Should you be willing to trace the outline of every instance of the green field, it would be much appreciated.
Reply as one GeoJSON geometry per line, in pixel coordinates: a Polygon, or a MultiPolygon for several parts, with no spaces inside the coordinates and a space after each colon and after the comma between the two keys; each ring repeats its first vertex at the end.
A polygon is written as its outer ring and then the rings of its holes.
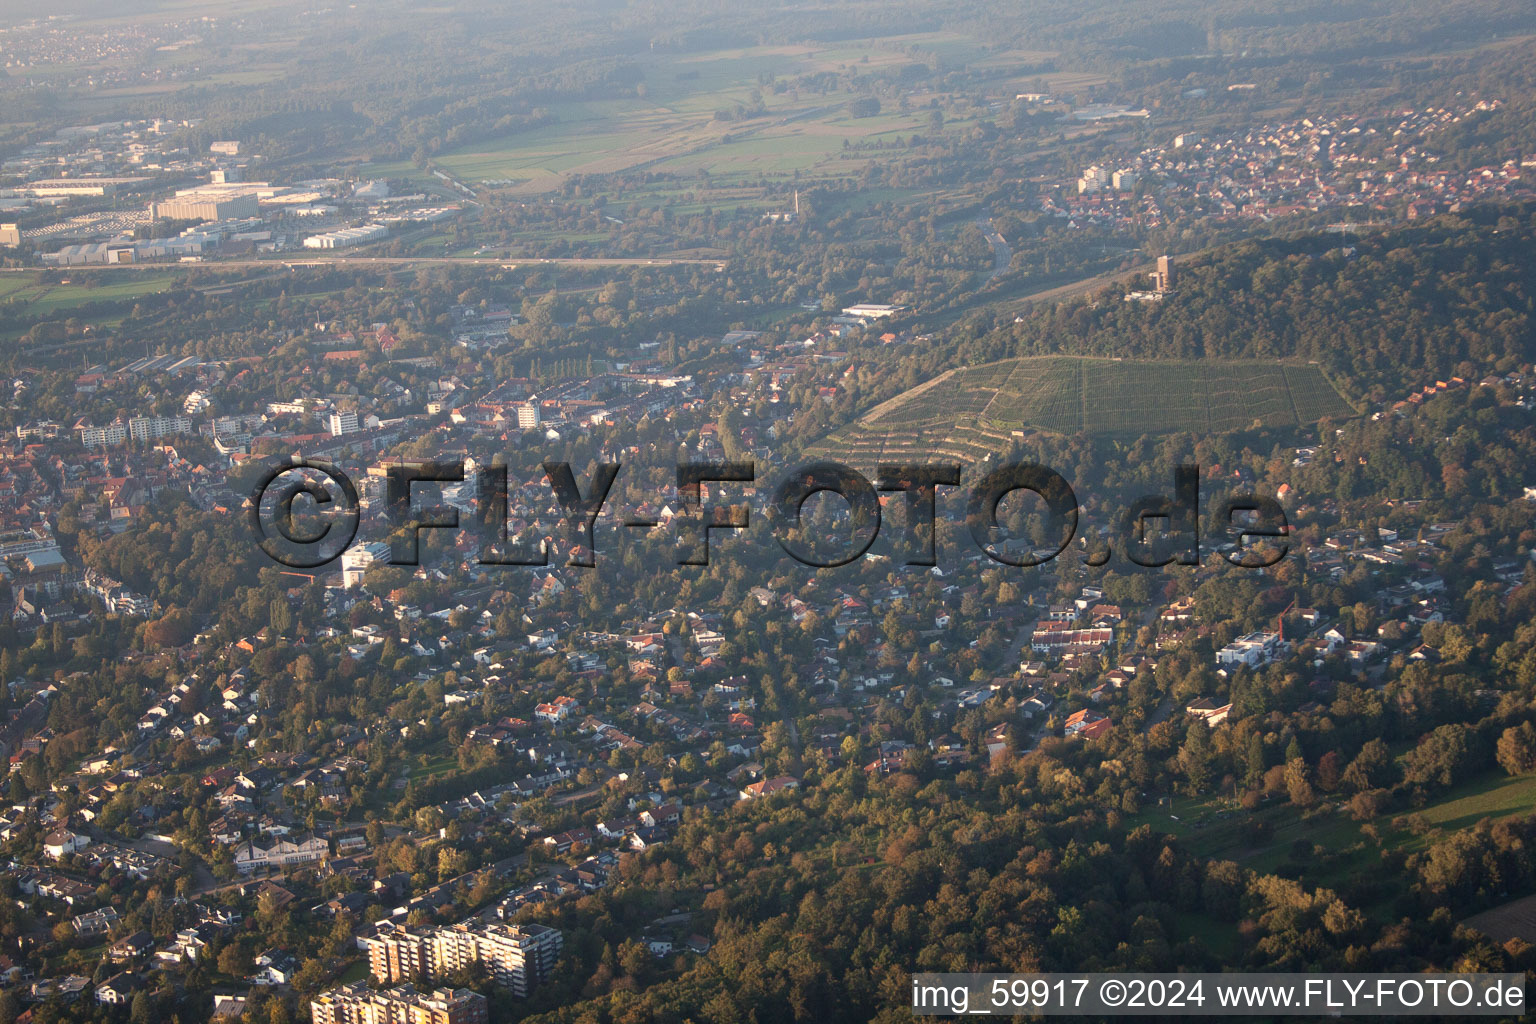
{"type": "Polygon", "coordinates": [[[831,435],[820,447],[859,464],[893,456],[940,454],[969,459],[1005,451],[1016,440],[1031,431],[1128,437],[1184,432],[1204,433],[1308,424],[1327,417],[1344,418],[1355,413],[1316,366],[1253,361],[1141,361],[1042,356],[958,369],[876,407],[855,423],[831,435]]]}
{"type": "MultiPolygon", "coordinates": [[[[1102,80],[1101,76],[1063,73],[1021,74],[1054,54],[997,48],[991,41],[945,31],[808,45],[770,45],[684,54],[655,54],[635,61],[643,75],[644,93],[631,98],[558,101],[548,106],[555,123],[464,147],[432,157],[431,167],[455,176],[474,188],[490,182],[492,191],[513,195],[539,194],[558,188],[572,175],[597,175],[641,168],[691,176],[705,171],[720,183],[758,182],[761,178],[807,172],[838,176],[854,175],[878,153],[844,150],[844,143],[891,142],[926,130],[930,93],[903,109],[887,98],[877,116],[858,118],[848,111],[851,93],[765,89],[762,82],[820,73],[865,73],[906,66],[972,63],[1002,72],[1020,70],[1019,85],[1042,78],[1056,88],[1085,87],[1102,80]],[[763,113],[740,120],[715,120],[715,112],[751,103],[754,90],[762,97],[763,113]]],[[[364,171],[370,175],[430,178],[407,161],[371,164],[364,171]]],[[[964,129],[973,113],[950,119],[950,129],[964,129]]]]}
{"type": "MultiPolygon", "coordinates": [[[[1330,863],[1313,865],[1307,876],[1313,884],[1340,885],[1354,872],[1368,872],[1380,863],[1380,848],[1362,830],[1363,823],[1327,805],[1342,798],[1336,795],[1311,814],[1304,815],[1283,800],[1272,800],[1252,812],[1239,809],[1232,800],[1218,796],[1175,799],[1173,806],[1148,807],[1129,819],[1130,825],[1150,824],[1156,832],[1176,834],[1195,855],[1205,858],[1230,859],[1259,872],[1274,872],[1293,860],[1292,846],[1300,839],[1331,852],[1330,863]],[[1261,841],[1255,842],[1254,823],[1267,822],[1272,832],[1261,841]]],[[[1444,836],[1488,822],[1536,813],[1536,776],[1508,776],[1501,772],[1491,772],[1444,792],[1418,811],[1390,811],[1374,822],[1381,838],[1381,848],[1415,851],[1444,836]],[[1399,814],[1419,814],[1435,831],[1422,835],[1390,824],[1399,814]]]]}
{"type": "Polygon", "coordinates": [[[127,312],[81,314],[81,308],[96,302],[121,302],[164,291],[181,282],[181,275],[175,272],[128,271],[121,277],[107,276],[94,269],[66,275],[60,283],[39,283],[34,272],[0,274],[0,339],[14,340],[26,332],[26,325],[38,319],[60,319],[79,317],[82,322],[96,327],[115,326],[121,322],[127,312]]]}
{"type": "Polygon", "coordinates": [[[1421,814],[1435,826],[1451,832],[1474,826],[1483,819],[1496,820],[1510,816],[1536,813],[1536,776],[1505,776],[1501,774],[1491,774],[1486,777],[1466,784],[1451,791],[1447,798],[1425,807],[1421,814]]]}

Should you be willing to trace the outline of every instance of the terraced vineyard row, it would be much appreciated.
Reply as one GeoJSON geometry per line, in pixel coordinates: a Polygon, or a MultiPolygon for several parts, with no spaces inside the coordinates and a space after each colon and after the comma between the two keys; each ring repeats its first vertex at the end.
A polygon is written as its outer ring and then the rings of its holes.
{"type": "Polygon", "coordinates": [[[1311,423],[1327,417],[1346,418],[1355,413],[1316,366],[1255,362],[1174,361],[1132,361],[1044,356],[959,369],[885,403],[822,442],[814,453],[862,467],[873,467],[878,461],[953,459],[974,463],[1006,451],[1026,431],[1118,436],[1188,432],[1206,433],[1311,423]]]}

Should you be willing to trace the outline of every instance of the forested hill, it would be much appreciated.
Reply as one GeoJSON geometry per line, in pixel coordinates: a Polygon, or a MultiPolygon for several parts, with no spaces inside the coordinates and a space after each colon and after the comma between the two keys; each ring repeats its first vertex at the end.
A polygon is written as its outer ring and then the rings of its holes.
{"type": "Polygon", "coordinates": [[[1334,379],[1357,397],[1385,398],[1439,375],[1488,373],[1536,357],[1536,207],[1476,209],[1377,234],[1325,234],[1241,243],[1179,262],[1176,289],[1161,302],[1124,302],[1121,294],[1135,283],[1028,314],[1002,330],[992,356],[1064,353],[1157,358],[1301,358],[1320,362],[1334,379]]]}

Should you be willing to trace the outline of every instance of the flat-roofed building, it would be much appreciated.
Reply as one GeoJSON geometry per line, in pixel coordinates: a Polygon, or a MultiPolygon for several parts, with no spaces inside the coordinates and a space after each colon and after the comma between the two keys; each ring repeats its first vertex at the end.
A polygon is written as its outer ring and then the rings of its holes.
{"type": "Polygon", "coordinates": [[[24,441],[53,439],[58,437],[61,431],[61,426],[57,421],[45,420],[35,420],[16,426],[16,437],[24,441]]]}
{"type": "Polygon", "coordinates": [[[843,309],[842,313],[847,316],[871,319],[880,319],[892,316],[904,309],[904,307],[894,305],[870,303],[860,303],[843,309]]]}
{"type": "Polygon", "coordinates": [[[341,564],[343,584],[346,589],[351,589],[361,585],[369,567],[376,563],[384,564],[389,562],[389,544],[382,542],[371,542],[355,545],[341,555],[341,564]]]}
{"type": "Polygon", "coordinates": [[[97,448],[113,446],[124,443],[128,438],[128,426],[125,422],[119,421],[103,426],[83,426],[79,428],[81,443],[88,448],[97,448]]]}
{"type": "Polygon", "coordinates": [[[537,400],[531,399],[527,402],[513,404],[517,418],[518,428],[525,430],[536,428],[542,422],[541,407],[537,400]]]}
{"type": "Polygon", "coordinates": [[[177,195],[171,199],[150,204],[150,213],[153,219],[218,221],[260,216],[256,194],[248,192],[235,192],[225,189],[194,189],[177,195]]]}
{"type": "Polygon", "coordinates": [[[356,412],[352,411],[330,413],[327,419],[328,429],[333,436],[342,436],[359,432],[360,428],[359,418],[356,412]]]}
{"type": "Polygon", "coordinates": [[[148,177],[83,177],[79,178],[63,178],[41,179],[19,186],[18,190],[39,197],[102,196],[114,194],[127,187],[149,181],[148,177]]]}
{"type": "Polygon", "coordinates": [[[337,249],[360,245],[387,237],[389,233],[388,226],[383,224],[366,224],[361,226],[344,228],[333,231],[306,237],[303,242],[304,248],[317,249],[337,249]]]}
{"type": "Polygon", "coordinates": [[[1259,631],[1238,638],[1216,652],[1215,659],[1218,666],[1224,668],[1250,667],[1257,668],[1275,659],[1281,652],[1282,642],[1278,633],[1259,631]]]}
{"type": "Polygon", "coordinates": [[[193,434],[193,422],[187,415],[156,417],[135,417],[128,420],[129,435],[133,440],[148,442],[168,436],[193,434]]]}
{"type": "Polygon", "coordinates": [[[371,976],[376,983],[390,984],[421,976],[439,977],[475,967],[486,967],[495,983],[523,999],[552,971],[563,944],[560,931],[537,924],[464,923],[451,926],[416,929],[405,926],[381,926],[377,934],[360,941],[368,953],[371,976]]]}
{"type": "Polygon", "coordinates": [[[320,993],[311,1003],[313,1024],[486,1024],[488,1017],[487,1001],[484,996],[468,989],[437,989],[429,993],[419,993],[409,984],[386,990],[371,990],[365,981],[320,993]]]}

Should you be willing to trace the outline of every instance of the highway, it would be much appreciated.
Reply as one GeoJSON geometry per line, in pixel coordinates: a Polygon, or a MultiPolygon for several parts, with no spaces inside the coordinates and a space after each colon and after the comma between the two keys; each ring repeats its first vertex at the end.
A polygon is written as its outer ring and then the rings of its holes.
{"type": "Polygon", "coordinates": [[[429,265],[487,266],[508,269],[541,265],[584,267],[632,267],[682,265],[697,265],[723,270],[728,261],[721,259],[662,257],[567,257],[563,258],[418,256],[385,257],[375,256],[295,256],[289,257],[125,264],[88,264],[55,268],[24,267],[0,268],[0,272],[34,274],[40,269],[55,269],[71,273],[79,272],[135,270],[155,272],[198,269],[212,270],[329,267],[383,267],[429,265]]]}

